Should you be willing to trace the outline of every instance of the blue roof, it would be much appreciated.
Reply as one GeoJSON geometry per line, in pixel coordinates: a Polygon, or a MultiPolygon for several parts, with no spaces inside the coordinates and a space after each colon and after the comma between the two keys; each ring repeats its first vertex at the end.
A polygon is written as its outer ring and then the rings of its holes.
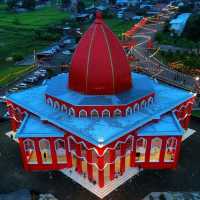
{"type": "Polygon", "coordinates": [[[88,95],[77,92],[69,89],[68,84],[68,74],[61,74],[57,76],[52,78],[48,83],[47,89],[46,93],[59,99],[65,101],[74,105],[121,105],[130,103],[151,93],[155,91],[154,90],[152,82],[148,77],[144,76],[134,76],[134,78],[132,74],[132,82],[134,86],[130,90],[114,95],[88,95]]]}
{"type": "MultiPolygon", "coordinates": [[[[140,127],[146,123],[154,119],[159,119],[161,115],[165,114],[165,113],[170,111],[177,106],[189,99],[193,96],[193,94],[184,90],[180,89],[152,80],[147,76],[139,74],[133,73],[133,79],[135,80],[140,79],[141,90],[146,87],[148,87],[150,82],[153,87],[156,94],[154,104],[147,108],[126,117],[104,118],[84,118],[70,117],[65,113],[55,109],[45,103],[45,93],[48,85],[44,85],[37,87],[31,88],[26,90],[11,94],[7,98],[20,106],[25,108],[41,118],[41,119],[45,119],[63,129],[86,140],[95,145],[99,145],[99,141],[103,141],[104,145],[108,144],[129,132],[140,127]],[[150,79],[149,80],[147,85],[145,81],[146,79],[150,79]],[[144,80],[142,83],[142,78],[144,78],[144,80]]],[[[135,83],[133,87],[136,87],[135,83]]]]}
{"type": "Polygon", "coordinates": [[[41,120],[40,118],[32,115],[28,115],[30,116],[26,116],[26,118],[24,118],[24,120],[17,132],[16,137],[22,138],[33,137],[62,137],[64,136],[64,132],[52,125],[48,123],[48,124],[42,121],[41,120]]]}
{"type": "Polygon", "coordinates": [[[168,113],[170,114],[163,115],[159,121],[160,122],[149,124],[141,128],[136,132],[138,132],[138,136],[174,136],[183,135],[184,131],[176,117],[174,113],[168,113]]]}

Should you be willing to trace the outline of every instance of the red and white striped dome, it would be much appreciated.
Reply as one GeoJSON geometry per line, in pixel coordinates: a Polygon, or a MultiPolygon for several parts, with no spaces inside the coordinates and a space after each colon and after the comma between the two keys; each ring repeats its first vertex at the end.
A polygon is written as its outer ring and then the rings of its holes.
{"type": "Polygon", "coordinates": [[[97,13],[95,22],[91,25],[87,31],[83,36],[80,41],[76,49],[72,59],[71,68],[69,74],[69,88],[76,91],[87,94],[96,95],[114,94],[116,93],[125,91],[131,88],[132,84],[131,79],[131,71],[124,51],[118,39],[104,22],[101,16],[101,13],[97,13]]]}

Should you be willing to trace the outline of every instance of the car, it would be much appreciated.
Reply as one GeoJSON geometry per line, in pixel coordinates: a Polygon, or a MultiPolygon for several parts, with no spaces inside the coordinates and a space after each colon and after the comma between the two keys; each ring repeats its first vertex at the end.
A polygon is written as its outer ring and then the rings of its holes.
{"type": "Polygon", "coordinates": [[[62,52],[64,55],[71,55],[71,52],[68,50],[66,50],[62,52]]]}
{"type": "Polygon", "coordinates": [[[11,88],[7,91],[10,92],[15,92],[19,90],[19,88],[15,87],[11,88]]]}
{"type": "Polygon", "coordinates": [[[16,87],[21,88],[27,88],[29,86],[27,84],[22,82],[23,83],[16,84],[16,87]]]}
{"type": "Polygon", "coordinates": [[[6,100],[6,96],[0,96],[0,102],[5,102],[6,100]]]}
{"type": "Polygon", "coordinates": [[[43,73],[47,73],[47,70],[45,69],[39,69],[38,71],[43,73]]]}

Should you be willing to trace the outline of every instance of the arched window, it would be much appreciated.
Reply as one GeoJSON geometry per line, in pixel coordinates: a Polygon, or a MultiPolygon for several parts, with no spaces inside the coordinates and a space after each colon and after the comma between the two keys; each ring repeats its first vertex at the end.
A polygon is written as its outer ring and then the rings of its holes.
{"type": "Polygon", "coordinates": [[[146,108],[146,101],[144,99],[141,103],[141,108],[146,108]]]}
{"type": "Polygon", "coordinates": [[[50,164],[52,163],[51,152],[49,140],[45,139],[41,139],[39,142],[40,152],[41,152],[42,160],[43,164],[50,164]]]}
{"type": "Polygon", "coordinates": [[[133,151],[133,138],[131,137],[130,136],[126,142],[126,150],[127,152],[132,151],[133,151]]]}
{"type": "Polygon", "coordinates": [[[66,105],[64,104],[62,104],[61,107],[61,111],[66,112],[68,112],[68,109],[66,105]]]}
{"type": "Polygon", "coordinates": [[[117,109],[114,111],[114,117],[120,117],[122,114],[121,110],[117,109]]]}
{"type": "Polygon", "coordinates": [[[132,113],[132,108],[130,107],[129,106],[126,110],[126,116],[133,114],[132,113]]]}
{"type": "Polygon", "coordinates": [[[99,117],[99,114],[97,110],[95,109],[91,111],[91,117],[99,117]]]}
{"type": "Polygon", "coordinates": [[[75,110],[72,108],[70,108],[69,111],[69,115],[71,116],[75,116],[75,110]]]}
{"type": "Polygon", "coordinates": [[[87,117],[87,112],[86,111],[82,109],[82,110],[79,111],[79,117],[87,117]]]}
{"type": "Polygon", "coordinates": [[[152,103],[153,105],[153,99],[154,101],[153,97],[149,97],[148,101],[148,105],[149,107],[152,103]]]}
{"type": "Polygon", "coordinates": [[[37,164],[37,158],[35,148],[34,141],[30,139],[25,139],[23,143],[24,143],[24,148],[26,160],[28,164],[37,164]]]}
{"type": "Polygon", "coordinates": [[[104,111],[103,109],[102,116],[103,117],[110,117],[110,111],[106,109],[104,111]]]}
{"type": "Polygon", "coordinates": [[[66,163],[66,150],[65,141],[62,139],[57,139],[55,142],[55,147],[57,158],[57,163],[66,163]]]}
{"type": "Polygon", "coordinates": [[[69,137],[69,151],[75,154],[76,150],[76,144],[75,139],[74,139],[71,137],[69,137]]]}
{"type": "Polygon", "coordinates": [[[51,98],[47,98],[47,104],[50,104],[48,105],[53,106],[53,102],[51,98]]]}
{"type": "Polygon", "coordinates": [[[177,144],[177,139],[173,137],[171,137],[167,139],[166,146],[164,161],[167,162],[173,162],[175,161],[175,157],[177,144]]]}
{"type": "Polygon", "coordinates": [[[160,154],[162,146],[162,139],[160,138],[155,138],[153,139],[152,139],[151,143],[150,158],[150,162],[159,162],[160,158],[160,154]]]}
{"type": "Polygon", "coordinates": [[[121,154],[121,143],[118,143],[115,149],[115,154],[116,158],[120,156],[121,154]]]}
{"type": "Polygon", "coordinates": [[[139,109],[139,105],[140,104],[136,103],[133,108],[133,112],[135,112],[139,111],[140,107],[139,109]]]}
{"type": "Polygon", "coordinates": [[[58,101],[55,101],[54,104],[54,108],[56,109],[60,109],[60,105],[58,101]]]}
{"type": "Polygon", "coordinates": [[[138,140],[137,138],[136,145],[136,162],[143,162],[145,161],[145,157],[147,142],[145,138],[139,138],[138,140]]]}

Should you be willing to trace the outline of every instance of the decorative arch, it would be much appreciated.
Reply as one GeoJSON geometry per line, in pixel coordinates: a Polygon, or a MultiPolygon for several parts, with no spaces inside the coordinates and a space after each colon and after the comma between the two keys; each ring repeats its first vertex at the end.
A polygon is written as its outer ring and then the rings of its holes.
{"type": "Polygon", "coordinates": [[[140,107],[138,103],[136,103],[133,108],[133,112],[136,112],[140,110],[140,107]]]}
{"type": "Polygon", "coordinates": [[[110,111],[108,109],[104,109],[106,110],[103,110],[102,115],[102,117],[110,117],[110,111]]]}
{"type": "Polygon", "coordinates": [[[95,109],[94,108],[91,112],[91,117],[99,117],[99,114],[97,110],[95,109]]]}
{"type": "Polygon", "coordinates": [[[146,102],[147,101],[143,100],[140,105],[142,105],[140,107],[142,108],[146,108],[146,102]]]}
{"type": "Polygon", "coordinates": [[[69,115],[71,116],[75,116],[75,110],[71,107],[69,110],[69,115]]]}
{"type": "Polygon", "coordinates": [[[52,98],[48,97],[47,100],[47,104],[50,104],[48,105],[53,106],[53,102],[52,98]]]}
{"type": "Polygon", "coordinates": [[[61,107],[61,111],[66,112],[68,112],[68,109],[66,105],[64,104],[62,104],[61,107]]]}
{"type": "Polygon", "coordinates": [[[55,142],[55,149],[57,157],[57,163],[62,164],[62,163],[66,163],[67,162],[66,157],[66,148],[65,141],[62,139],[57,139],[55,142]]]}
{"type": "Polygon", "coordinates": [[[60,109],[60,105],[58,101],[55,101],[54,104],[54,108],[56,109],[60,109]]]}
{"type": "Polygon", "coordinates": [[[149,97],[148,100],[148,106],[149,106],[154,103],[152,102],[154,101],[153,97],[149,97]]]}
{"type": "Polygon", "coordinates": [[[174,162],[175,160],[176,151],[177,145],[177,139],[175,137],[171,137],[167,139],[166,143],[166,147],[164,161],[167,162],[174,162]]]}
{"type": "Polygon", "coordinates": [[[158,137],[154,138],[153,138],[151,142],[150,158],[150,162],[159,162],[160,160],[160,154],[162,146],[162,139],[158,137]]]}
{"type": "Polygon", "coordinates": [[[83,109],[79,111],[79,117],[87,117],[87,111],[83,109]]]}
{"type": "Polygon", "coordinates": [[[146,139],[141,137],[142,138],[138,138],[136,142],[136,162],[145,162],[145,157],[147,144],[147,140],[146,139]]]}
{"type": "Polygon", "coordinates": [[[29,164],[37,164],[37,158],[36,153],[34,140],[30,139],[25,139],[23,142],[25,155],[26,159],[26,162],[29,164]]]}
{"type": "Polygon", "coordinates": [[[122,111],[120,109],[116,109],[114,112],[114,117],[120,117],[122,115],[122,111]]]}
{"type": "Polygon", "coordinates": [[[130,107],[129,106],[126,110],[126,116],[133,114],[132,113],[132,108],[130,107]]]}
{"type": "Polygon", "coordinates": [[[41,139],[39,142],[39,146],[42,159],[43,164],[51,164],[52,162],[51,153],[50,144],[49,140],[45,139],[41,139]]]}

